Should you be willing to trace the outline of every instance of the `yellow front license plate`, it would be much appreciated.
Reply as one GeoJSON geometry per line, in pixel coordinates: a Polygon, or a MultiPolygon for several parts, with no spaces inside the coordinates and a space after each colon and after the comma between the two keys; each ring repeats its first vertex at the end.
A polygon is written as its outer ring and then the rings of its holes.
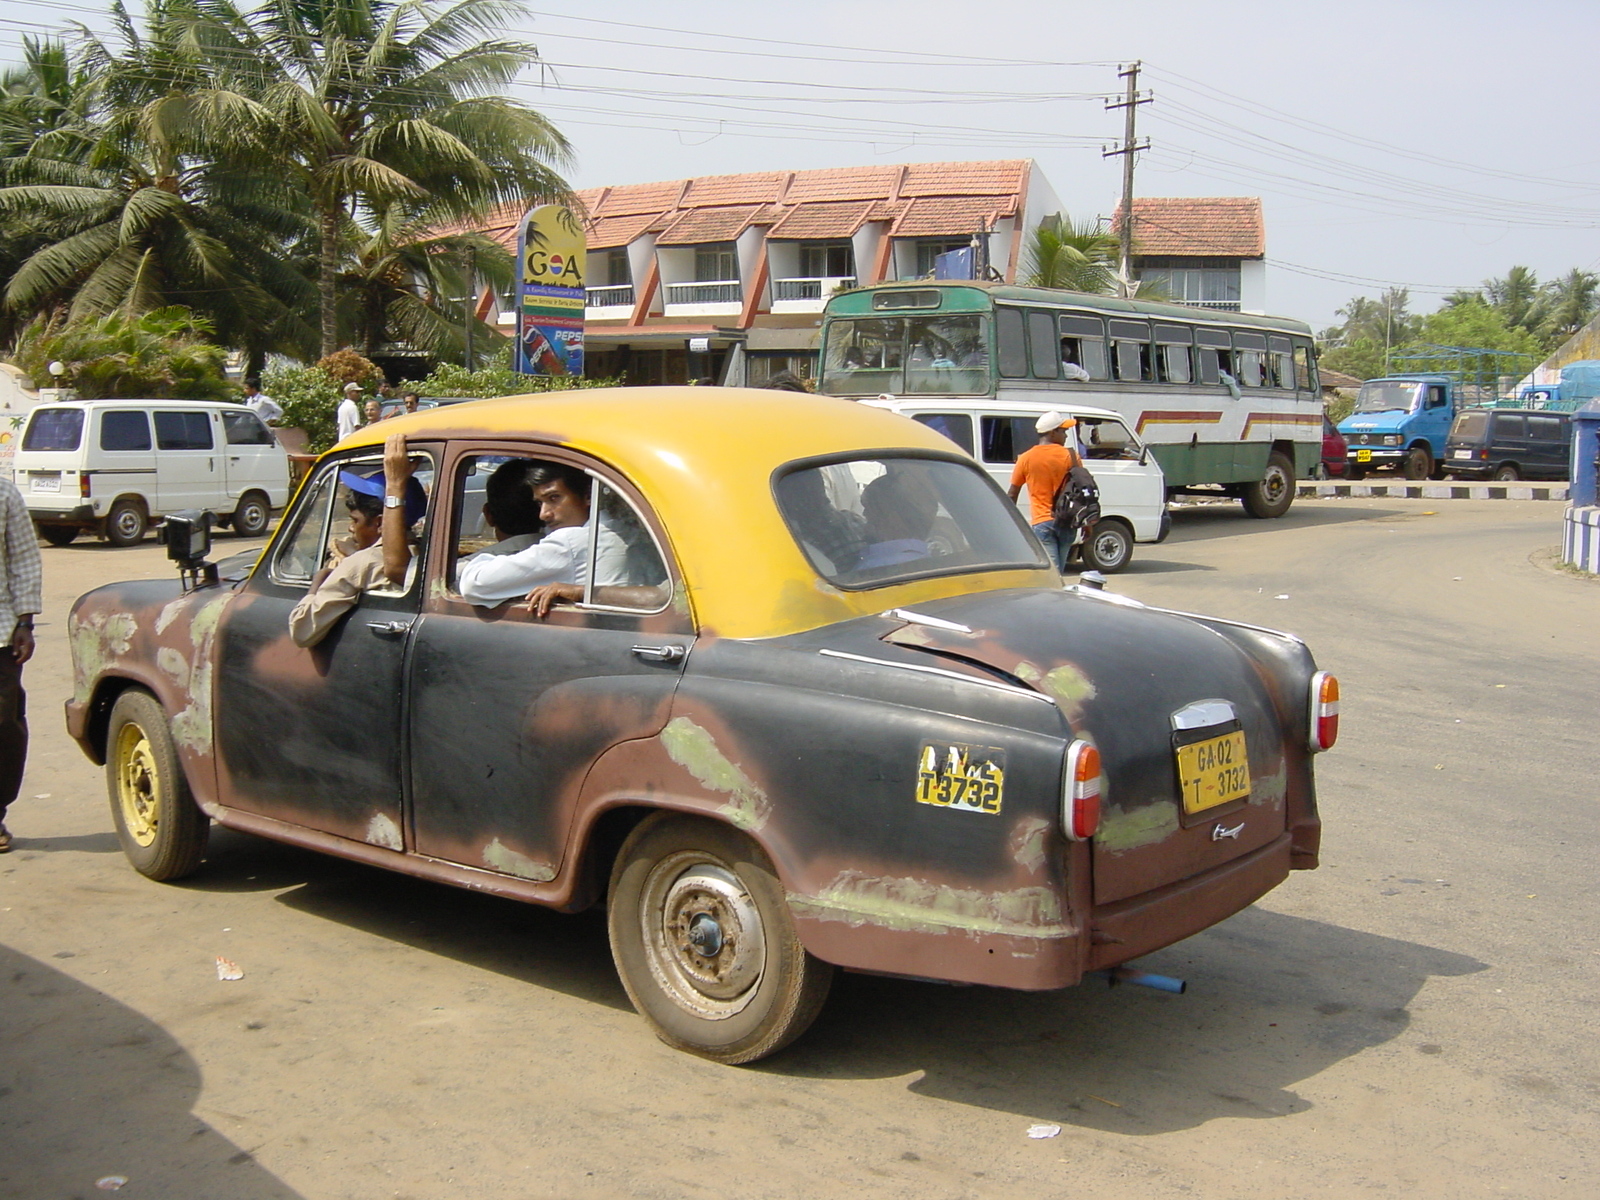
{"type": "Polygon", "coordinates": [[[1357,450],[1357,460],[1361,462],[1369,462],[1372,458],[1372,451],[1365,449],[1357,450]]]}
{"type": "Polygon", "coordinates": [[[1176,748],[1184,811],[1193,814],[1248,795],[1251,787],[1246,751],[1245,735],[1241,730],[1176,748]]]}

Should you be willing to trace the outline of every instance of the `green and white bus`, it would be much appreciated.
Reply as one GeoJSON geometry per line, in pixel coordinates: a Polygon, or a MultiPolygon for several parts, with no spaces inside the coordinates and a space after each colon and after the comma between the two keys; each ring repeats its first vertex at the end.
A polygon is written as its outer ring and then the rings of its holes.
{"type": "Polygon", "coordinates": [[[826,304],[818,390],[839,397],[938,395],[1099,406],[1121,413],[1158,458],[1170,493],[1225,494],[1239,498],[1254,517],[1281,517],[1293,501],[1296,478],[1310,477],[1321,459],[1322,409],[1311,330],[1299,321],[1056,290],[974,282],[920,281],[873,286],[836,294],[826,304]]]}

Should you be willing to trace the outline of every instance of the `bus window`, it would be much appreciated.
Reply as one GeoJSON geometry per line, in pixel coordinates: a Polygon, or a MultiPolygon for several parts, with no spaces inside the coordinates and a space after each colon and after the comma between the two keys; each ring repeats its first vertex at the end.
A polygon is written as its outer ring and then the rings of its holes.
{"type": "Polygon", "coordinates": [[[1264,336],[1250,333],[1236,332],[1233,339],[1235,348],[1233,375],[1242,387],[1265,387],[1265,376],[1266,340],[1264,336]]]}
{"type": "Polygon", "coordinates": [[[977,315],[953,315],[949,316],[909,319],[904,391],[909,394],[957,394],[988,392],[988,356],[981,320],[977,315]]]}
{"type": "Polygon", "coordinates": [[[1158,381],[1173,383],[1189,383],[1192,379],[1191,343],[1193,336],[1189,329],[1182,326],[1156,325],[1154,331],[1157,344],[1156,359],[1158,381]]]}
{"type": "Polygon", "coordinates": [[[1028,373],[1027,353],[1024,332],[1024,315],[1019,309],[997,305],[995,315],[999,374],[1006,378],[1026,378],[1028,373]]]}
{"type": "Polygon", "coordinates": [[[966,414],[936,413],[913,413],[911,418],[945,436],[970,455],[974,452],[972,417],[966,414]]]}
{"type": "Polygon", "coordinates": [[[1268,339],[1268,386],[1291,390],[1295,389],[1295,374],[1290,339],[1275,336],[1268,339]]]}
{"type": "Polygon", "coordinates": [[[1318,389],[1315,361],[1310,344],[1297,342],[1294,345],[1294,357],[1296,384],[1299,391],[1316,393],[1318,389]]]}
{"type": "MultiPolygon", "coordinates": [[[[1063,364],[1073,364],[1083,369],[1092,381],[1109,379],[1108,361],[1104,325],[1098,317],[1064,316],[1060,318],[1060,350],[1063,364]]],[[[1068,378],[1075,377],[1076,372],[1066,371],[1068,378]]]]}
{"type": "Polygon", "coordinates": [[[1233,375],[1232,341],[1227,331],[1201,328],[1195,331],[1196,351],[1196,371],[1200,383],[1214,385],[1222,383],[1222,374],[1233,375]]]}
{"type": "Polygon", "coordinates": [[[1113,319],[1109,323],[1116,378],[1122,381],[1150,381],[1154,378],[1149,325],[1139,322],[1121,321],[1113,319]]]}
{"type": "Polygon", "coordinates": [[[1031,375],[1037,379],[1055,379],[1059,377],[1061,368],[1057,330],[1057,319],[1054,313],[1041,310],[1030,310],[1027,314],[1027,324],[1030,354],[1031,375]]]}
{"type": "Polygon", "coordinates": [[[980,419],[983,447],[982,462],[998,464],[1013,463],[1022,452],[1038,443],[1034,417],[995,417],[985,416],[980,419]]]}
{"type": "Polygon", "coordinates": [[[886,392],[895,393],[902,391],[902,362],[905,320],[900,318],[835,321],[830,327],[823,357],[822,391],[838,395],[873,395],[886,392]]]}

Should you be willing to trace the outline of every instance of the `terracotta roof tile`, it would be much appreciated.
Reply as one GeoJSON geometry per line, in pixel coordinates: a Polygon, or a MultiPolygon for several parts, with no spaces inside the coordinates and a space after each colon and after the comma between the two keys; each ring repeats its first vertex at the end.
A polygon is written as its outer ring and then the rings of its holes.
{"type": "Polygon", "coordinates": [[[604,217],[591,223],[587,232],[587,244],[589,249],[606,249],[626,246],[647,231],[657,218],[652,214],[646,213],[614,217],[604,217]]]}
{"type": "Polygon", "coordinates": [[[691,180],[682,203],[684,207],[696,208],[744,204],[774,203],[779,200],[789,177],[788,172],[764,172],[745,174],[698,177],[691,180]]]}
{"type": "MultiPolygon", "coordinates": [[[[1133,203],[1135,252],[1143,256],[1231,257],[1258,258],[1265,254],[1264,218],[1259,197],[1214,197],[1210,198],[1136,198],[1133,203]]],[[[1121,228],[1120,206],[1114,228],[1121,228]]]]}
{"type": "Polygon", "coordinates": [[[815,239],[852,237],[860,228],[874,204],[870,199],[831,203],[804,203],[793,207],[769,230],[768,237],[780,239],[815,239]]]}
{"type": "Polygon", "coordinates": [[[686,209],[658,238],[657,246],[691,245],[734,240],[751,222],[760,210],[755,204],[731,207],[686,209]]]}
{"type": "Polygon", "coordinates": [[[996,217],[1008,215],[1015,210],[1014,200],[998,197],[949,196],[916,198],[890,229],[892,237],[961,236],[976,232],[981,221],[987,219],[992,226],[996,217]]]}
{"type": "Polygon", "coordinates": [[[607,217],[647,213],[658,214],[673,208],[682,189],[683,180],[641,184],[623,185],[610,189],[598,211],[590,213],[595,217],[607,217]]]}
{"type": "Polygon", "coordinates": [[[941,163],[916,164],[908,166],[899,193],[903,197],[998,195],[1018,195],[1022,192],[1030,164],[1029,160],[1001,160],[988,162],[941,163]]]}
{"type": "Polygon", "coordinates": [[[814,170],[797,172],[784,197],[785,204],[821,203],[860,200],[880,200],[889,198],[901,168],[896,166],[873,166],[869,167],[814,170]]]}

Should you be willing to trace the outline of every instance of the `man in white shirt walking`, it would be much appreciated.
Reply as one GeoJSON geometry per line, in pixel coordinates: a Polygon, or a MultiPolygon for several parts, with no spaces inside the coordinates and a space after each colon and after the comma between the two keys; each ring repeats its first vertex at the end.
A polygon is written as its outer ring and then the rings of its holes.
{"type": "Polygon", "coordinates": [[[37,535],[22,498],[10,481],[0,476],[0,854],[12,849],[12,839],[4,824],[5,812],[20,792],[28,742],[25,696],[22,686],[22,668],[34,651],[33,619],[42,607],[42,568],[37,535]]]}
{"type": "Polygon", "coordinates": [[[260,391],[260,381],[255,378],[247,378],[242,382],[243,402],[266,424],[274,424],[283,414],[283,408],[273,399],[260,391]]]}
{"type": "Polygon", "coordinates": [[[341,441],[348,437],[362,425],[361,412],[359,401],[362,390],[359,384],[352,382],[344,386],[344,397],[337,409],[338,437],[341,441]]]}

